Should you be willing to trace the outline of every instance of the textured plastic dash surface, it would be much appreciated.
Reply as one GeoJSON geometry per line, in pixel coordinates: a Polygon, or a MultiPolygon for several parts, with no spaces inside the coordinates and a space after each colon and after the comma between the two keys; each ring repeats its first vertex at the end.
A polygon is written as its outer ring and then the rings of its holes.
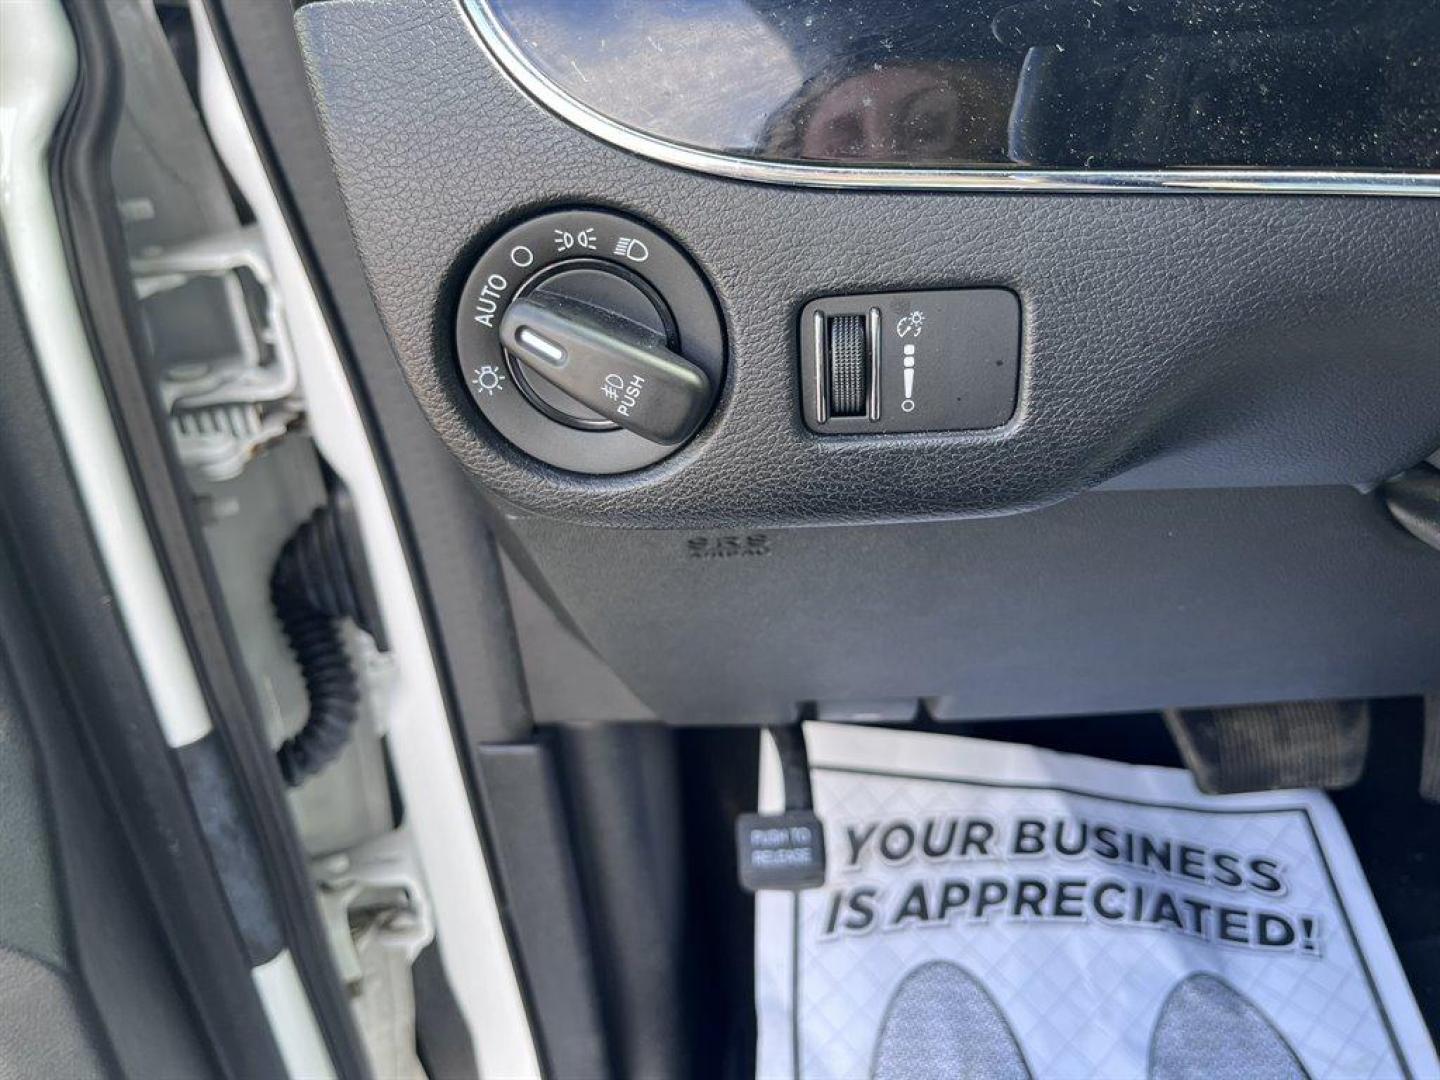
{"type": "Polygon", "coordinates": [[[984,513],[1047,503],[1122,472],[1131,487],[1238,486],[1373,482],[1423,457],[1440,441],[1440,200],[1226,196],[1082,196],[822,191],[732,182],[657,165],[600,143],[541,109],[496,70],[454,0],[329,0],[304,6],[295,16],[318,106],[362,258],[400,362],[433,426],[476,479],[512,504],[577,522],[630,526],[768,524],[984,513]],[[526,215],[549,207],[589,204],[630,212],[681,240],[708,277],[724,310],[731,355],[717,412],[688,447],[653,469],[606,480],[561,473],[525,459],[494,437],[464,394],[452,347],[459,285],[485,240],[526,215]],[[806,433],[800,418],[796,355],[797,313],[809,298],[849,293],[1000,285],[1017,293],[1023,308],[1020,402],[1014,421],[996,433],[828,440],[806,433]]]}

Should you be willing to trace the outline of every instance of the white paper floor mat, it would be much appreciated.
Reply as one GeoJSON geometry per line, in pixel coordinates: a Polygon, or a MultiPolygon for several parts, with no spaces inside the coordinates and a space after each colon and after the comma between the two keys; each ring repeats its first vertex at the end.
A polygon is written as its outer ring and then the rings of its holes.
{"type": "MultiPolygon", "coordinates": [[[[757,1073],[764,1077],[1284,1077],[1440,1077],[1436,1055],[1338,816],[1323,793],[1293,791],[1226,797],[1202,796],[1184,770],[1136,767],[980,740],[822,724],[807,725],[816,806],[826,826],[828,884],[803,894],[764,893],[757,897],[756,988],[759,1034],[757,1073]]],[[[762,763],[761,806],[779,807],[778,769],[770,756],[762,763]]]]}

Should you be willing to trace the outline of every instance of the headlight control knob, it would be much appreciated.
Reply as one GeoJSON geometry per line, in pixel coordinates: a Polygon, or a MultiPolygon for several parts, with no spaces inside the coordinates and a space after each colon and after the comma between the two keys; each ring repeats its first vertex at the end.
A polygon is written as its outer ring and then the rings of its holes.
{"type": "Polygon", "coordinates": [[[527,454],[561,468],[594,474],[623,473],[658,461],[692,436],[711,411],[723,378],[724,339],[717,307],[701,274],[671,239],[633,220],[607,211],[575,210],[543,214],[507,231],[485,249],[465,283],[457,325],[457,351],[467,391],[495,432],[527,454]]]}
{"type": "Polygon", "coordinates": [[[685,441],[703,418],[710,400],[710,383],[704,372],[669,349],[663,336],[600,307],[564,295],[539,295],[513,301],[501,321],[501,338],[508,351],[537,374],[593,412],[653,442],[671,446],[685,441]]]}

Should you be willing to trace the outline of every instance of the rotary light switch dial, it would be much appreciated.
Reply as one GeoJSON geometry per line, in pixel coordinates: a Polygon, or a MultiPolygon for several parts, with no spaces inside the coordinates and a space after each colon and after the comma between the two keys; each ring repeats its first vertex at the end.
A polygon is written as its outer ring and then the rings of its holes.
{"type": "Polygon", "coordinates": [[[468,392],[489,424],[510,443],[542,461],[579,472],[601,474],[628,471],[659,461],[690,437],[710,412],[723,377],[723,335],[716,305],[700,273],[672,241],[647,226],[610,212],[578,210],[544,214],[511,229],[486,248],[466,281],[457,324],[457,349],[468,392]]]}

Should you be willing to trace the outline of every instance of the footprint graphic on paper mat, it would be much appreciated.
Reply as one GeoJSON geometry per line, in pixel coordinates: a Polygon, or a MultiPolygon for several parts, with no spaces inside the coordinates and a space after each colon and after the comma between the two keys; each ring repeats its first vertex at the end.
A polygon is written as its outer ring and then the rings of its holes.
{"type": "Polygon", "coordinates": [[[1195,973],[1180,981],[1171,991],[1162,1008],[1151,1041],[1149,1071],[1150,1080],[1208,1080],[1215,1077],[1244,1077],[1248,1080],[1310,1080],[1293,1049],[1265,1015],[1251,1001],[1220,978],[1206,973],[1195,973]]]}
{"type": "Polygon", "coordinates": [[[904,977],[888,1004],[872,1057],[871,1076],[874,1080],[912,1080],[927,1078],[950,1080],[1031,1080],[1031,1073],[1008,1022],[984,987],[962,967],[945,961],[932,961],[915,968],[904,977]]]}

